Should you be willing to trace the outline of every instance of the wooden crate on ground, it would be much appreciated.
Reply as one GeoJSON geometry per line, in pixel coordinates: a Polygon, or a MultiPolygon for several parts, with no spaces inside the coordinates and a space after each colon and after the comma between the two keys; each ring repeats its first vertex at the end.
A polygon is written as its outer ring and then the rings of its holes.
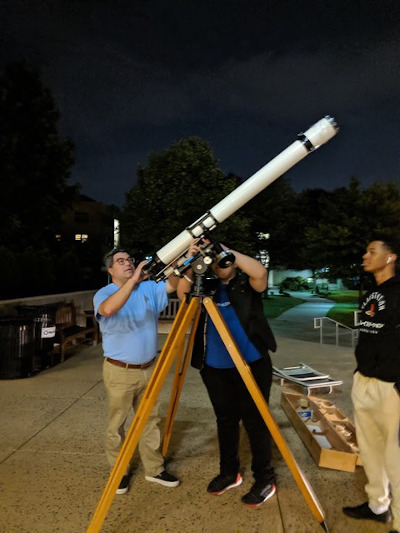
{"type": "Polygon", "coordinates": [[[357,466],[362,464],[359,456],[354,425],[332,402],[313,396],[307,396],[290,392],[282,392],[281,399],[281,406],[318,466],[328,468],[350,472],[354,472],[357,466]]]}

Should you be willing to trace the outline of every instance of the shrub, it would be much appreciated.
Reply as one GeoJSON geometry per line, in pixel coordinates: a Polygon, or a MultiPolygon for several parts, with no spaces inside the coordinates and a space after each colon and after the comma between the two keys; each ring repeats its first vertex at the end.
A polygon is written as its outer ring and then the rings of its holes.
{"type": "Polygon", "coordinates": [[[300,276],[295,276],[297,277],[288,277],[283,280],[279,286],[279,292],[282,293],[287,290],[296,291],[308,290],[310,288],[309,287],[306,280],[300,276]]]}

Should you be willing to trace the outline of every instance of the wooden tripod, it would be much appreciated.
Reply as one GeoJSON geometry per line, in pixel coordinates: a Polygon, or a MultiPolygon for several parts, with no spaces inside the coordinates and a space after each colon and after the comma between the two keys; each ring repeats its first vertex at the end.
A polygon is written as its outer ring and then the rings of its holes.
{"type": "Polygon", "coordinates": [[[192,296],[190,302],[182,302],[160,355],[157,363],[136,413],[130,427],[125,440],[88,528],[86,533],[98,533],[102,525],[120,482],[126,471],[146,423],[172,365],[173,361],[177,357],[177,362],[165,427],[165,432],[162,453],[166,453],[172,432],[173,425],[185,376],[193,345],[202,305],[206,310],[221,337],[274,440],[293,476],[312,514],[327,533],[328,531],[323,510],[307,479],[301,471],[277,425],[271,414],[267,404],[253,376],[249,367],[244,360],[216,305],[210,297],[192,296]],[[185,354],[183,355],[186,336],[189,328],[192,323],[191,331],[185,354]]]}

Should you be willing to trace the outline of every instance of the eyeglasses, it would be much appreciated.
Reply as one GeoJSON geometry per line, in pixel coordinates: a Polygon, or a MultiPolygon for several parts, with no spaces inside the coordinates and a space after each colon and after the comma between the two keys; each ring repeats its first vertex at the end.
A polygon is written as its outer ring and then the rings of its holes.
{"type": "Polygon", "coordinates": [[[127,258],[119,258],[113,262],[113,264],[117,263],[120,265],[125,265],[125,263],[128,263],[133,265],[135,264],[135,260],[133,257],[129,257],[127,258]]]}

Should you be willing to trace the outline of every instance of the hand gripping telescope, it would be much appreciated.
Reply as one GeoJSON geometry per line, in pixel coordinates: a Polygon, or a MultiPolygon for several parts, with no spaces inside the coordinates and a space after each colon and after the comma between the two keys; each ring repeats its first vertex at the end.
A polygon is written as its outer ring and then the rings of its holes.
{"type": "MultiPolygon", "coordinates": [[[[313,125],[306,132],[298,134],[298,139],[243,183],[167,244],[158,251],[155,256],[145,268],[148,272],[150,278],[159,281],[167,278],[172,272],[176,271],[177,265],[171,266],[188,248],[192,239],[204,237],[206,233],[214,229],[220,223],[226,219],[297,163],[313,151],[336,135],[339,129],[333,117],[327,116],[313,125]]],[[[186,266],[181,269],[177,270],[184,271],[186,266]]]]}

